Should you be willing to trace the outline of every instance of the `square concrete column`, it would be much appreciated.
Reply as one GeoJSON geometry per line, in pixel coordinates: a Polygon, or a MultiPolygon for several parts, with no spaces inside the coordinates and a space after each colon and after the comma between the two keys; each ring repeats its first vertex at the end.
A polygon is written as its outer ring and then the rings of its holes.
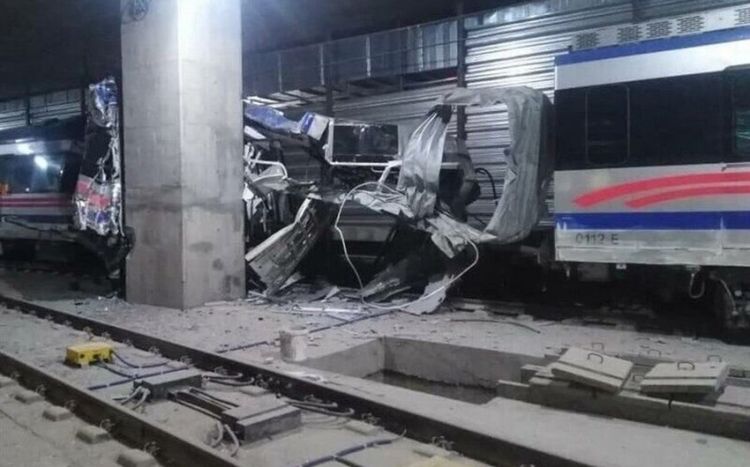
{"type": "Polygon", "coordinates": [[[146,15],[137,19],[128,17],[125,0],[122,30],[123,114],[126,224],[134,228],[136,236],[135,246],[127,261],[126,297],[131,302],[185,309],[211,301],[239,298],[245,294],[242,189],[242,81],[240,0],[158,0],[152,2],[146,15]]]}

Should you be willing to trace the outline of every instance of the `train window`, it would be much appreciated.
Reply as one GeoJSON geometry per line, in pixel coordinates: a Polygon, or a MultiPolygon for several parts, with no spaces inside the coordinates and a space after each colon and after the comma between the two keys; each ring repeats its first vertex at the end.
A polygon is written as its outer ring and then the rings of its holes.
{"type": "Polygon", "coordinates": [[[0,185],[4,194],[33,193],[52,193],[61,191],[61,184],[64,159],[63,155],[13,155],[0,157],[0,185]]]}
{"type": "Polygon", "coordinates": [[[711,73],[643,81],[630,84],[631,138],[631,150],[639,159],[639,165],[651,166],[656,165],[715,163],[724,161],[727,115],[724,103],[723,80],[721,74],[711,73]]]}
{"type": "Polygon", "coordinates": [[[742,159],[750,159],[750,70],[746,69],[733,73],[732,86],[732,109],[733,131],[732,137],[734,153],[742,159]]]}
{"type": "Polygon", "coordinates": [[[615,85],[588,89],[586,96],[585,152],[588,162],[593,165],[602,165],[611,166],[625,163],[629,154],[629,92],[627,87],[622,85],[615,85]]]}

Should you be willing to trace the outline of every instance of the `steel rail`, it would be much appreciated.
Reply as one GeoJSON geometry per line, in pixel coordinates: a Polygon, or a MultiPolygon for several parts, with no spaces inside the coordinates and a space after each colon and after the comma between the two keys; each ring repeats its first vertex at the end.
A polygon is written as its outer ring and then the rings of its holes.
{"type": "Polygon", "coordinates": [[[215,467],[234,467],[240,465],[228,457],[154,423],[143,416],[98,396],[87,390],[71,384],[56,376],[13,355],[0,351],[0,370],[9,375],[17,375],[20,382],[27,388],[44,388],[43,396],[50,402],[67,407],[79,417],[92,424],[101,426],[106,423],[112,436],[127,445],[140,448],[148,446],[155,446],[154,457],[171,465],[197,465],[215,467]]]}
{"type": "Polygon", "coordinates": [[[321,383],[291,375],[281,371],[235,359],[226,355],[199,349],[101,321],[5,296],[0,295],[0,305],[71,327],[92,332],[122,342],[126,342],[142,350],[158,349],[160,354],[168,358],[178,360],[187,358],[197,368],[210,371],[220,367],[232,373],[241,373],[245,377],[265,382],[269,389],[288,397],[297,399],[310,395],[325,400],[335,401],[341,406],[352,408],[358,414],[371,414],[380,419],[385,429],[395,433],[406,432],[407,437],[428,443],[438,439],[446,439],[452,443],[452,448],[468,457],[494,465],[516,465],[525,464],[569,466],[583,465],[572,460],[525,446],[434,417],[429,414],[393,406],[375,397],[345,388],[333,388],[321,383]]]}

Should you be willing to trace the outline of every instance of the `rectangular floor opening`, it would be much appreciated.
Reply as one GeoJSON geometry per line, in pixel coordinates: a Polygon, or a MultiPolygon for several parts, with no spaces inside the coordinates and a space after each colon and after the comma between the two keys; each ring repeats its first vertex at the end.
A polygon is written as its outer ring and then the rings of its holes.
{"type": "Polygon", "coordinates": [[[498,380],[521,381],[521,366],[528,364],[542,364],[545,360],[531,356],[442,343],[409,339],[382,337],[354,347],[304,362],[309,367],[365,379],[447,398],[478,404],[483,404],[497,396],[496,391],[498,380]]]}

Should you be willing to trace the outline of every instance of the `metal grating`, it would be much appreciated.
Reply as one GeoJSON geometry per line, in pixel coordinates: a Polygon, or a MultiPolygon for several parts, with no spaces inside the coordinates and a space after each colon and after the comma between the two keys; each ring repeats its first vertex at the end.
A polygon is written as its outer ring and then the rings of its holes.
{"type": "Polygon", "coordinates": [[[641,39],[641,30],[639,25],[634,25],[630,26],[625,26],[618,28],[618,43],[632,42],[637,41],[641,39]]]}
{"type": "Polygon", "coordinates": [[[704,17],[699,15],[695,15],[691,16],[677,19],[678,33],[682,34],[699,32],[703,30],[704,26],[704,17]]]}
{"type": "Polygon", "coordinates": [[[746,7],[744,8],[738,8],[736,11],[736,25],[740,26],[741,25],[746,25],[750,24],[750,7],[746,7]]]}
{"type": "Polygon", "coordinates": [[[244,94],[265,97],[274,93],[311,88],[325,85],[326,63],[332,81],[340,83],[372,78],[392,77],[406,74],[432,72],[456,67],[458,50],[458,22],[455,18],[444,21],[418,25],[392,30],[357,36],[291,49],[261,53],[247,53],[244,58],[244,94]]]}
{"type": "Polygon", "coordinates": [[[81,97],[82,93],[80,89],[68,89],[70,90],[59,91],[43,94],[32,95],[27,99],[17,99],[0,102],[0,130],[9,128],[25,126],[29,123],[33,125],[40,124],[51,119],[62,119],[76,116],[81,114],[81,97]]]}
{"type": "Polygon", "coordinates": [[[664,37],[669,36],[672,32],[671,21],[658,21],[646,25],[647,29],[647,38],[652,39],[664,37]]]}
{"type": "Polygon", "coordinates": [[[580,49],[585,48],[594,48],[598,46],[600,42],[599,38],[599,34],[596,32],[589,32],[587,33],[580,34],[575,37],[576,44],[576,48],[580,49]]]}

